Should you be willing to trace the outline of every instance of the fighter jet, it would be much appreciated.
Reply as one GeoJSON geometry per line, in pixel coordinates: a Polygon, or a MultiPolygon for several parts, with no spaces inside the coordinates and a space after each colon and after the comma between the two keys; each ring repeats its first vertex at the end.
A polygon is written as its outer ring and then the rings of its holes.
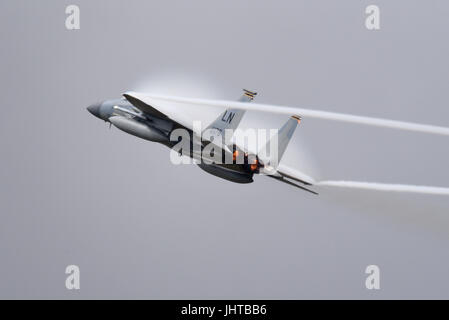
{"type": "MultiPolygon", "coordinates": [[[[272,168],[270,159],[262,159],[257,155],[244,150],[238,145],[229,141],[224,141],[226,130],[236,131],[245,113],[245,109],[228,108],[221,114],[201,133],[194,132],[191,121],[184,118],[173,110],[177,103],[173,101],[171,108],[167,108],[163,101],[158,101],[157,97],[146,96],[137,93],[129,92],[124,94],[122,99],[109,100],[89,106],[88,111],[95,116],[111,124],[121,130],[137,137],[162,144],[170,148],[174,147],[180,141],[173,141],[170,137],[173,131],[180,128],[188,134],[191,147],[187,155],[197,161],[197,166],[208,173],[227,180],[238,183],[252,183],[254,174],[263,174],[314,194],[318,193],[306,187],[312,184],[311,178],[299,172],[286,168],[272,168]],[[213,161],[208,152],[205,156],[204,151],[209,144],[214,144],[210,149],[221,154],[220,161],[213,161]],[[204,135],[205,130],[213,133],[213,139],[209,136],[205,140],[204,135]]],[[[295,130],[301,120],[300,115],[292,115],[278,132],[276,138],[278,147],[276,157],[276,164],[280,161],[295,130]]],[[[242,95],[238,101],[242,103],[250,103],[258,93],[244,89],[242,95]]]]}
{"type": "Polygon", "coordinates": [[[354,188],[393,192],[407,192],[449,195],[449,188],[370,182],[340,181],[317,181],[310,176],[294,168],[283,165],[281,159],[296,129],[303,118],[316,118],[335,121],[349,122],[386,128],[449,136],[449,128],[422,124],[344,114],[315,110],[252,103],[256,92],[244,89],[239,101],[223,101],[187,98],[132,92],[125,92],[122,98],[109,100],[90,105],[87,109],[92,115],[107,122],[120,130],[137,137],[162,144],[172,149],[179,146],[179,140],[172,140],[172,134],[179,129],[185,131],[189,139],[189,148],[184,148],[182,155],[192,158],[201,169],[210,174],[235,183],[253,183],[253,175],[263,175],[299,188],[313,194],[319,194],[311,188],[320,186],[354,188]],[[277,148],[267,156],[267,152],[251,152],[227,137],[225,131],[237,129],[244,115],[246,110],[274,113],[288,115],[288,119],[262,150],[266,151],[275,138],[277,148]],[[223,111],[205,130],[197,131],[187,111],[199,106],[206,107],[220,107],[223,111]],[[205,137],[205,131],[214,133],[205,137]],[[221,161],[217,161],[217,153],[221,161]]]}

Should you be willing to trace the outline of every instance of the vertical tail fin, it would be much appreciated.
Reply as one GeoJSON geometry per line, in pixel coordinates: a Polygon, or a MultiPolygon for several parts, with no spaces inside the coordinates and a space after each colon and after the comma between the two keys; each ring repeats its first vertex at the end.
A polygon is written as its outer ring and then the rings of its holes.
{"type": "Polygon", "coordinates": [[[263,148],[259,151],[259,155],[263,157],[269,157],[266,159],[267,163],[276,168],[281,160],[290,141],[294,133],[296,128],[301,120],[300,116],[293,115],[278,131],[276,135],[271,138],[263,148]],[[266,152],[269,150],[271,152],[266,152]]]}
{"type": "Polygon", "coordinates": [[[245,89],[243,89],[244,93],[243,94],[240,98],[239,101],[242,102],[248,102],[252,101],[257,94],[257,92],[255,92],[245,89]]]}
{"type": "MultiPolygon", "coordinates": [[[[217,130],[220,135],[224,137],[226,129],[230,129],[235,131],[239,125],[245,113],[245,110],[239,109],[235,109],[231,108],[226,110],[213,122],[203,131],[210,130],[217,130]]],[[[244,92],[238,101],[243,102],[248,102],[252,101],[254,97],[258,93],[243,89],[244,92]]]]}

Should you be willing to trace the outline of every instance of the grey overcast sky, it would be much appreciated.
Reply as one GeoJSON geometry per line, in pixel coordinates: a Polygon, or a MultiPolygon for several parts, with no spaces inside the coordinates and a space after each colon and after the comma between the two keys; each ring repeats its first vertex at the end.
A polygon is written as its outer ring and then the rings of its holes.
{"type": "MultiPolygon", "coordinates": [[[[448,94],[449,90],[449,2],[444,0],[250,1],[129,1],[107,0],[46,1],[5,0],[0,2],[1,73],[2,113],[0,120],[1,179],[0,188],[0,298],[208,298],[300,299],[305,298],[449,298],[449,197],[324,189],[318,197],[261,176],[251,185],[234,184],[209,175],[194,166],[175,166],[169,162],[169,149],[111,129],[84,109],[93,102],[118,97],[128,89],[210,98],[238,99],[242,87],[259,91],[257,102],[270,103],[449,126],[448,94]],[[365,289],[365,267],[372,264],[381,267],[381,289],[372,291],[365,289]],[[65,7],[74,3],[80,7],[81,30],[65,30],[65,7]],[[370,31],[365,28],[365,8],[372,3],[380,6],[380,31],[370,31]],[[81,269],[81,290],[67,291],[65,268],[72,263],[81,269]]],[[[304,119],[283,160],[320,178],[428,185],[449,187],[449,139],[444,137],[304,119]]],[[[286,117],[246,113],[242,126],[280,127],[286,117]]],[[[198,117],[210,122],[218,113],[213,109],[200,111],[198,117]]]]}

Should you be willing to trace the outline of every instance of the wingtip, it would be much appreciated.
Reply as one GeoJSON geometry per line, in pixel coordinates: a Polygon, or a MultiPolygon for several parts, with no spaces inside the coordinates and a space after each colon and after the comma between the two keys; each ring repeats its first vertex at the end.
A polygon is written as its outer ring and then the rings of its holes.
{"type": "Polygon", "coordinates": [[[127,97],[127,96],[131,96],[131,97],[136,95],[139,93],[132,91],[127,91],[123,93],[122,96],[127,97]]]}
{"type": "Polygon", "coordinates": [[[298,123],[299,125],[301,123],[302,117],[298,115],[292,115],[291,118],[295,119],[298,123]]]}
{"type": "Polygon", "coordinates": [[[244,93],[244,95],[250,99],[251,100],[255,99],[254,98],[257,94],[257,92],[248,90],[249,89],[243,89],[244,93]]]}

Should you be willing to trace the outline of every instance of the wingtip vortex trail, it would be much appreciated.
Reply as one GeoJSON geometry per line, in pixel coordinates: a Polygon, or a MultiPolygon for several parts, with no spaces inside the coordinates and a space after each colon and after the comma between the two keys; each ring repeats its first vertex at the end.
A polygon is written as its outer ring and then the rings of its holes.
{"type": "Polygon", "coordinates": [[[442,187],[428,186],[413,185],[399,184],[389,184],[373,182],[367,182],[345,181],[321,181],[316,184],[316,186],[323,186],[345,188],[380,191],[391,192],[416,193],[425,194],[442,195],[449,196],[449,188],[442,187]]]}
{"type": "Polygon", "coordinates": [[[305,118],[313,118],[351,123],[379,127],[415,132],[449,136],[449,127],[440,126],[410,122],[380,118],[340,113],[326,111],[313,109],[298,108],[286,106],[251,103],[251,104],[233,101],[200,99],[171,96],[141,94],[151,98],[166,100],[177,102],[200,105],[206,105],[220,107],[243,109],[252,111],[268,112],[289,115],[298,114],[305,118]]]}

